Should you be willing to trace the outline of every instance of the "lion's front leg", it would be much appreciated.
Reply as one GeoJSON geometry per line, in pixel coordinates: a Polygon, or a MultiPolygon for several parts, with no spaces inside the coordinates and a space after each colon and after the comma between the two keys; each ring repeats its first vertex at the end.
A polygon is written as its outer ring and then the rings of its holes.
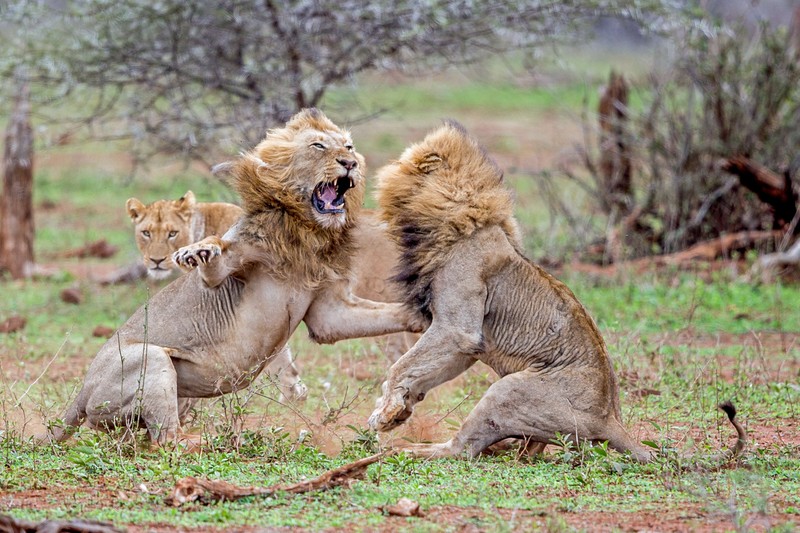
{"type": "Polygon", "coordinates": [[[479,350],[480,338],[468,334],[451,332],[443,333],[441,328],[432,326],[409,352],[402,356],[391,368],[388,376],[382,387],[383,393],[368,421],[370,427],[379,431],[388,431],[400,425],[412,415],[414,406],[433,388],[458,376],[478,360],[473,356],[479,350]]]}
{"type": "Polygon", "coordinates": [[[404,331],[421,332],[427,325],[423,319],[415,314],[408,312],[404,306],[398,303],[382,303],[356,297],[350,293],[348,285],[342,282],[321,291],[310,305],[303,319],[309,330],[309,334],[314,341],[323,344],[331,344],[345,339],[377,336],[404,331]]]}
{"type": "Polygon", "coordinates": [[[229,248],[231,243],[213,235],[192,244],[182,247],[172,254],[173,262],[185,271],[198,270],[204,282],[210,287],[216,287],[235,270],[235,259],[222,254],[229,248]]]}

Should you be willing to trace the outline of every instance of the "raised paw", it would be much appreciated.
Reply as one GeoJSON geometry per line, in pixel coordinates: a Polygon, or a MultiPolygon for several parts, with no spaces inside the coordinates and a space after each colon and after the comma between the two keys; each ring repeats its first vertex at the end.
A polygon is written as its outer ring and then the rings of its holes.
{"type": "Polygon", "coordinates": [[[221,247],[216,244],[203,241],[185,246],[177,250],[173,255],[173,262],[180,267],[186,270],[191,270],[201,265],[208,264],[212,259],[221,255],[222,251],[221,247]]]}

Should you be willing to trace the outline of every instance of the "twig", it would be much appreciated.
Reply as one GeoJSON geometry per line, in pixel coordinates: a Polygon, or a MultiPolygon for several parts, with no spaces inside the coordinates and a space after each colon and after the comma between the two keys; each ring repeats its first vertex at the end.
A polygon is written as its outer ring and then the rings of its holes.
{"type": "Polygon", "coordinates": [[[19,408],[23,399],[24,399],[31,389],[47,371],[51,365],[58,356],[66,343],[71,333],[72,329],[70,329],[66,334],[64,340],[59,348],[55,354],[47,364],[39,375],[28,387],[25,391],[19,398],[16,404],[15,403],[15,408],[19,408]]]}

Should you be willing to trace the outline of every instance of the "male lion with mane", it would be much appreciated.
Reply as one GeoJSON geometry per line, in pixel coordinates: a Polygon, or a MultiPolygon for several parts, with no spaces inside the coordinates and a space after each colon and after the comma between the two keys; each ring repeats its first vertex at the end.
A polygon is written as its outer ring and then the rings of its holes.
{"type": "Polygon", "coordinates": [[[212,236],[178,250],[172,257],[178,265],[191,271],[157,293],[102,347],[89,368],[81,391],[63,416],[63,425],[52,424],[48,437],[63,441],[81,422],[102,431],[120,427],[127,434],[138,428],[147,428],[151,440],[161,444],[175,441],[186,402],[196,398],[213,397],[242,389],[258,376],[303,320],[313,340],[324,344],[348,338],[372,336],[409,330],[420,331],[422,324],[398,303],[378,303],[353,297],[349,291],[350,261],[353,249],[351,230],[355,225],[365,189],[364,158],[355,151],[350,136],[316,109],[306,109],[294,116],[283,128],[271,130],[254,149],[222,167],[242,199],[245,215],[221,238],[212,236]]]}
{"type": "MultiPolygon", "coordinates": [[[[503,186],[502,171],[458,123],[448,122],[378,172],[378,200],[390,234],[402,248],[400,271],[396,279],[402,284],[406,304],[431,323],[417,343],[391,367],[379,403],[369,420],[370,427],[385,432],[403,423],[429,390],[461,374],[479,359],[495,370],[501,379],[492,384],[452,439],[442,444],[414,444],[407,448],[416,456],[429,457],[479,454],[489,446],[506,438],[525,439],[531,451],[539,451],[560,433],[576,440],[607,441],[611,447],[644,462],[652,459],[651,451],[631,438],[622,424],[617,379],[603,340],[592,318],[570,290],[524,256],[510,192],[503,186]]],[[[737,431],[738,441],[724,456],[738,455],[745,443],[745,433],[734,419],[735,411],[729,403],[723,407],[737,431]]]]}

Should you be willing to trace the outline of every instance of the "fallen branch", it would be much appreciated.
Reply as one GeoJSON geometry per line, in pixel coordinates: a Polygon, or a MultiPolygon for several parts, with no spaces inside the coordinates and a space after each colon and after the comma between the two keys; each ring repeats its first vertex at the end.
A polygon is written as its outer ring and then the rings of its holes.
{"type": "Polygon", "coordinates": [[[757,263],[753,265],[750,274],[751,277],[760,274],[762,281],[767,282],[773,278],[774,271],[782,267],[794,266],[796,267],[800,265],[800,239],[787,251],[768,254],[760,257],[757,263]]]}
{"type": "Polygon", "coordinates": [[[116,528],[111,524],[87,520],[75,519],[77,520],[47,520],[40,522],[36,522],[25,520],[17,520],[10,516],[6,515],[0,515],[0,533],[27,533],[42,532],[99,533],[122,533],[123,530],[116,528]]]}
{"type": "Polygon", "coordinates": [[[715,239],[698,243],[691,247],[680,252],[648,258],[644,258],[640,261],[671,265],[700,260],[711,261],[717,258],[727,255],[736,250],[752,248],[763,242],[779,239],[785,233],[779,229],[770,231],[746,231],[725,235],[715,239]]]}
{"type": "Polygon", "coordinates": [[[774,212],[776,225],[785,224],[792,220],[797,211],[797,196],[793,190],[791,178],[788,174],[781,175],[743,156],[736,156],[723,161],[721,168],[739,178],[741,184],[756,194],[761,201],[771,206],[774,212]]]}
{"type": "Polygon", "coordinates": [[[179,480],[171,494],[166,497],[166,502],[170,505],[177,507],[183,504],[199,500],[204,503],[216,501],[225,501],[236,500],[250,496],[269,496],[279,492],[286,492],[296,494],[314,491],[325,490],[335,487],[349,484],[354,480],[363,478],[368,466],[393,453],[386,452],[370,456],[328,471],[314,479],[290,485],[277,485],[270,487],[240,487],[221,480],[200,479],[189,477],[179,480]]]}

